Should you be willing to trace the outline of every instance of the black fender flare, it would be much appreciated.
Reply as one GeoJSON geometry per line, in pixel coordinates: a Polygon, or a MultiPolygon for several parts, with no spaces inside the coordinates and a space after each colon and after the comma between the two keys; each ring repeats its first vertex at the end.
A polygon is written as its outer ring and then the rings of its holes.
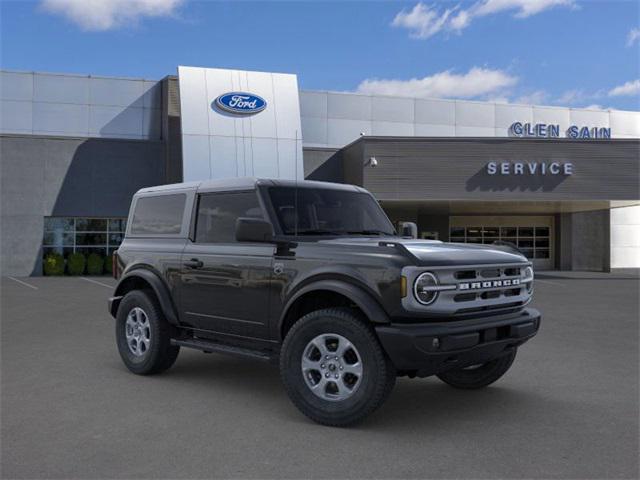
{"type": "MultiPolygon", "coordinates": [[[[129,279],[136,278],[141,279],[150,285],[166,318],[169,323],[177,326],[179,324],[178,320],[178,316],[169,291],[166,285],[159,275],[150,270],[143,268],[137,268],[126,273],[120,280],[114,292],[115,298],[121,299],[125,294],[124,286],[129,279]]],[[[112,302],[111,313],[115,318],[117,313],[117,309],[120,302],[112,302]]]]}
{"type": "Polygon", "coordinates": [[[323,279],[311,282],[295,292],[287,302],[281,314],[278,325],[278,331],[282,331],[283,324],[291,307],[299,298],[308,293],[322,290],[331,291],[342,295],[350,299],[367,317],[371,322],[380,324],[389,323],[389,317],[382,307],[371,294],[367,292],[362,288],[342,280],[323,279]]]}

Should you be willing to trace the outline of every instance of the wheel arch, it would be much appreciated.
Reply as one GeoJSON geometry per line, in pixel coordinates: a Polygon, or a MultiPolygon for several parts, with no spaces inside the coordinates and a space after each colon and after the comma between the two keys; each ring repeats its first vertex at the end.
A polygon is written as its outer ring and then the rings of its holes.
{"type": "MultiPolygon", "coordinates": [[[[153,291],[165,317],[170,324],[174,325],[178,325],[178,317],[169,290],[163,280],[155,273],[146,269],[140,268],[131,271],[124,275],[119,282],[114,293],[115,298],[121,299],[129,292],[133,290],[141,290],[145,289],[153,291]]],[[[118,308],[120,301],[111,303],[111,315],[116,317],[118,308]]]]}
{"type": "Polygon", "coordinates": [[[389,323],[389,317],[378,302],[367,292],[362,288],[342,280],[325,279],[312,282],[298,290],[287,302],[279,320],[278,329],[280,340],[283,340],[286,334],[291,327],[301,316],[317,309],[340,306],[355,306],[370,321],[374,323],[389,323]]]}

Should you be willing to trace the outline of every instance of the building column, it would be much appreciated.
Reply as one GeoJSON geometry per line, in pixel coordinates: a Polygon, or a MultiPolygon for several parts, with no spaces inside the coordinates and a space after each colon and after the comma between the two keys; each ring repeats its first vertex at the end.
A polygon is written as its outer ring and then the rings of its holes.
{"type": "Polygon", "coordinates": [[[599,271],[608,272],[611,268],[610,241],[610,210],[600,210],[598,211],[580,212],[559,214],[556,218],[556,230],[559,235],[556,242],[557,248],[556,264],[560,270],[589,271],[599,271]]]}

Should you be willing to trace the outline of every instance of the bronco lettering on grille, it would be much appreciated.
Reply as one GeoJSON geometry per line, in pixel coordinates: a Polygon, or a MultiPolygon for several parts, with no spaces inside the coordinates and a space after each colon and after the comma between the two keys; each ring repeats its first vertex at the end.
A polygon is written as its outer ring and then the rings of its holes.
{"type": "Polygon", "coordinates": [[[489,288],[516,286],[520,284],[520,279],[507,279],[503,280],[499,280],[476,282],[467,282],[458,284],[458,290],[471,290],[489,288]]]}

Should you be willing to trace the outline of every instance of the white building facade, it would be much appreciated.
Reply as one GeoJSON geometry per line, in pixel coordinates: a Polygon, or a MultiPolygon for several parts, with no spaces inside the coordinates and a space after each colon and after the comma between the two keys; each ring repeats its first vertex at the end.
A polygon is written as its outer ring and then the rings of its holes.
{"type": "MultiPolygon", "coordinates": [[[[117,247],[119,230],[109,230],[110,224],[124,217],[134,189],[172,181],[244,176],[302,178],[331,158],[341,170],[340,151],[363,136],[394,139],[506,140],[516,146],[519,140],[559,141],[616,146],[616,142],[640,140],[640,112],[583,109],[456,100],[395,97],[324,91],[300,91],[296,74],[185,67],[178,67],[178,75],[155,80],[7,71],[0,72],[0,135],[2,159],[2,269],[5,274],[40,274],[42,255],[54,250],[64,253],[94,249],[108,254],[117,247]],[[74,239],[49,244],[48,235],[61,218],[72,219],[74,239]],[[107,219],[105,230],[95,231],[98,244],[82,245],[86,219],[107,219]],[[238,105],[251,111],[232,111],[238,105]],[[25,189],[35,193],[27,197],[25,189]]],[[[562,230],[551,217],[567,213],[607,210],[609,268],[640,268],[640,194],[627,184],[624,194],[597,198],[597,205],[582,192],[579,200],[560,201],[553,189],[516,196],[511,209],[503,191],[493,202],[485,191],[472,209],[473,198],[451,198],[444,214],[449,218],[444,240],[450,240],[454,228],[472,228],[474,218],[492,228],[507,228],[504,222],[491,226],[499,217],[516,228],[542,228],[551,224],[550,232],[562,230]],[[520,211],[515,204],[527,203],[520,211]]],[[[383,206],[396,214],[428,218],[431,206],[442,208],[442,201],[425,198],[388,202],[382,198],[383,206]]],[[[619,161],[627,169],[637,158],[618,159],[604,158],[615,171],[619,161]]],[[[548,268],[561,268],[552,258],[553,245],[548,246],[549,259],[540,264],[548,268]]],[[[580,168],[567,182],[579,183],[580,168]]],[[[550,154],[540,161],[563,161],[550,154]]],[[[638,170],[628,181],[638,185],[638,170]]],[[[548,241],[553,244],[553,233],[547,233],[548,241]]]]}

